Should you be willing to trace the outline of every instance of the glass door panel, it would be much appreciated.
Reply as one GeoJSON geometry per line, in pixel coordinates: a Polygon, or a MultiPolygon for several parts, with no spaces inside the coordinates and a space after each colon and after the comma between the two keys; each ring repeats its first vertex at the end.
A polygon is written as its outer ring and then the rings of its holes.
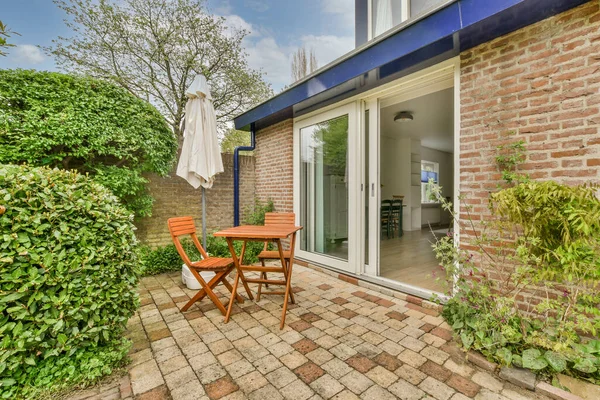
{"type": "Polygon", "coordinates": [[[349,115],[343,115],[331,119],[301,128],[299,132],[300,150],[300,223],[305,228],[301,231],[300,250],[320,254],[348,261],[349,215],[348,163],[348,131],[349,115]]]}

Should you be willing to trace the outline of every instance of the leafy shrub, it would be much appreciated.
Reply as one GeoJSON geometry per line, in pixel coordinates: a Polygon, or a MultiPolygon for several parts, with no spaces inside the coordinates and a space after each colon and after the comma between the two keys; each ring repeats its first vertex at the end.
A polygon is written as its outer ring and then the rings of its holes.
{"type": "MultiPolygon", "coordinates": [[[[462,227],[468,229],[473,239],[462,248],[456,248],[451,237],[441,238],[433,247],[447,274],[446,280],[454,283],[452,296],[444,308],[443,315],[454,330],[464,348],[477,350],[500,364],[524,367],[546,375],[561,372],[600,383],[600,342],[597,338],[600,327],[600,202],[596,196],[598,188],[589,186],[568,186],[551,181],[532,181],[517,171],[519,161],[526,157],[520,156],[496,159],[503,170],[503,176],[508,186],[490,195],[489,204],[490,216],[477,224],[470,216],[472,208],[467,204],[461,204],[464,214],[470,217],[462,221],[462,227]]],[[[442,199],[444,208],[450,211],[453,207],[442,199]]],[[[523,149],[518,141],[514,148],[523,149]]]]}
{"type": "Polygon", "coordinates": [[[110,83],[90,78],[51,72],[40,72],[28,70],[0,70],[0,163],[25,164],[75,169],[82,173],[88,173],[109,189],[131,210],[138,216],[151,215],[152,199],[145,189],[147,181],[141,174],[149,171],[165,176],[171,169],[177,149],[177,141],[161,115],[153,106],[110,83]]]}
{"type": "MultiPolygon", "coordinates": [[[[181,269],[182,260],[173,244],[169,244],[155,249],[145,246],[140,246],[140,257],[144,275],[153,275],[165,272],[177,271],[181,269]]],[[[264,225],[265,213],[274,211],[274,203],[269,199],[264,205],[257,198],[253,207],[245,209],[247,216],[244,221],[245,224],[252,225],[264,225]]],[[[216,257],[231,257],[227,242],[224,238],[207,235],[207,240],[206,249],[209,255],[216,257]]],[[[258,261],[257,255],[264,249],[264,243],[260,242],[247,242],[244,260],[243,262],[247,264],[252,264],[258,261]]],[[[192,260],[200,260],[200,255],[193,244],[190,240],[182,240],[182,245],[192,260]]],[[[242,243],[239,241],[234,241],[234,247],[236,254],[241,255],[242,243]]]]}
{"type": "MultiPolygon", "coordinates": [[[[170,272],[180,270],[183,262],[177,251],[176,247],[172,244],[160,247],[153,249],[147,246],[140,246],[139,253],[141,263],[144,275],[154,275],[166,272],[170,272]]],[[[192,260],[200,260],[200,255],[191,241],[187,240],[183,240],[182,245],[192,260]]]]}
{"type": "Polygon", "coordinates": [[[0,397],[5,398],[30,398],[40,391],[53,390],[72,385],[92,382],[112,371],[127,354],[130,342],[122,336],[127,322],[138,306],[137,286],[138,280],[137,261],[134,249],[136,245],[132,214],[120,205],[118,200],[109,190],[78,173],[55,169],[7,165],[0,165],[0,205],[6,207],[6,212],[0,218],[0,397]]]}
{"type": "MultiPolygon", "coordinates": [[[[220,257],[232,257],[227,244],[227,242],[224,238],[211,236],[207,237],[208,245],[208,253],[213,256],[220,257]]],[[[243,263],[248,264],[255,264],[258,260],[257,255],[264,249],[264,242],[247,242],[243,263]]],[[[242,242],[238,241],[234,241],[234,248],[238,256],[241,254],[242,242]]]]}
{"type": "Polygon", "coordinates": [[[270,199],[264,204],[257,199],[255,199],[254,207],[248,207],[246,210],[246,217],[243,222],[247,225],[264,225],[265,221],[265,214],[268,212],[275,212],[274,202],[270,199]]]}
{"type": "MultiPolygon", "coordinates": [[[[177,251],[176,247],[172,244],[152,249],[146,245],[140,248],[140,258],[144,275],[152,275],[180,270],[183,262],[177,251]]],[[[207,235],[207,251],[210,256],[230,258],[231,254],[225,239],[207,235]]],[[[263,250],[264,243],[252,242],[248,242],[245,254],[244,261],[247,265],[258,261],[257,255],[263,250]]],[[[192,260],[199,260],[201,257],[194,245],[190,240],[183,240],[182,245],[192,260]]],[[[235,241],[234,247],[238,255],[241,253],[242,243],[235,241]]]]}

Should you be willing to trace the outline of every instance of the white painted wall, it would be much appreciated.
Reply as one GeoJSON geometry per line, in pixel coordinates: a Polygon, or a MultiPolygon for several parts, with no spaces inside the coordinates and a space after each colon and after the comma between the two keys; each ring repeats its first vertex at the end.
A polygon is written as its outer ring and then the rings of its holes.
{"type": "MultiPolygon", "coordinates": [[[[381,200],[390,199],[395,195],[404,195],[403,204],[407,206],[403,208],[403,229],[408,231],[421,229],[420,187],[411,187],[411,153],[419,154],[421,148],[420,141],[408,138],[394,138],[382,135],[380,152],[381,156],[380,174],[381,190],[381,200]]],[[[416,159],[420,160],[419,155],[416,159]]]]}

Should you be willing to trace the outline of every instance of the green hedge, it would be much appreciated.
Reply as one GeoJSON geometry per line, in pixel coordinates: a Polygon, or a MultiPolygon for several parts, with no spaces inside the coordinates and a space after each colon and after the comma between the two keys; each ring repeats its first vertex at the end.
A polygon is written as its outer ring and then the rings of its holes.
{"type": "Polygon", "coordinates": [[[108,82],[87,77],[60,73],[28,70],[0,70],[0,163],[55,167],[67,170],[75,169],[82,173],[88,173],[117,196],[126,207],[140,217],[151,215],[153,199],[146,189],[147,179],[141,174],[150,172],[165,176],[171,171],[177,150],[177,140],[162,116],[151,104],[134,96],[126,90],[108,82]]]}
{"type": "MultiPolygon", "coordinates": [[[[183,261],[179,255],[176,248],[172,243],[168,245],[153,249],[147,246],[141,246],[139,253],[143,271],[143,275],[152,275],[181,270],[183,261]]],[[[220,257],[232,257],[225,238],[217,238],[211,235],[207,235],[207,251],[211,256],[220,257]]],[[[245,264],[251,264],[258,261],[257,255],[262,251],[264,244],[260,242],[248,242],[244,259],[245,264]]],[[[183,240],[182,244],[188,254],[192,260],[200,260],[200,255],[191,241],[183,240]]],[[[238,241],[233,244],[238,256],[241,251],[242,243],[238,241]]]]}
{"type": "MultiPolygon", "coordinates": [[[[148,246],[141,246],[139,252],[144,275],[152,275],[180,270],[183,262],[178,253],[174,245],[169,245],[153,249],[148,246]]],[[[246,217],[243,223],[249,225],[264,225],[265,217],[265,213],[275,211],[273,200],[269,199],[263,204],[256,198],[253,206],[249,207],[245,210],[246,217]]],[[[232,257],[225,239],[208,235],[207,238],[206,250],[211,256],[220,257],[232,257]]],[[[264,249],[264,243],[260,242],[248,242],[243,263],[252,264],[258,261],[257,255],[264,249]]],[[[182,240],[182,244],[187,253],[192,260],[200,260],[200,255],[191,241],[182,240]]],[[[241,253],[242,243],[238,241],[234,241],[234,247],[238,255],[241,253]]],[[[270,248],[274,248],[272,244],[269,244],[270,248]]]]}
{"type": "Polygon", "coordinates": [[[40,393],[91,382],[111,372],[127,354],[129,343],[123,336],[127,322],[138,306],[137,286],[138,276],[133,217],[109,190],[78,173],[55,169],[7,165],[0,165],[0,204],[7,208],[0,221],[0,398],[32,398],[40,393]]]}

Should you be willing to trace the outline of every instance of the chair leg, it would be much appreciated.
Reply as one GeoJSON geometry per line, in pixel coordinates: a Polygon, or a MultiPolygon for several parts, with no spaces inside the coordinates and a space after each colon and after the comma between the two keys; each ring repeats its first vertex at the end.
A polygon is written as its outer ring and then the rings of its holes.
{"type": "MultiPolygon", "coordinates": [[[[203,286],[184,306],[181,310],[183,312],[187,311],[194,303],[202,300],[206,295],[206,291],[203,286]]],[[[214,277],[206,284],[212,289],[217,285],[222,278],[222,276],[220,273],[216,273],[214,277]]]]}
{"type": "MultiPolygon", "coordinates": [[[[257,293],[256,301],[259,302],[261,297],[262,287],[262,283],[259,283],[257,293]]],[[[260,275],[261,279],[267,279],[263,276],[265,276],[265,273],[263,272],[262,271],[260,275]]],[[[261,259],[261,264],[264,268],[265,264],[265,263],[264,259],[261,259]]]]}
{"type": "MultiPolygon", "coordinates": [[[[230,293],[233,293],[233,289],[232,285],[228,282],[226,278],[231,270],[226,274],[225,274],[221,282],[222,282],[224,286],[228,289],[230,293]]],[[[244,300],[240,295],[236,293],[235,296],[237,302],[239,303],[243,303],[245,301],[244,300]]]]}
{"type": "Polygon", "coordinates": [[[213,291],[211,285],[214,287],[220,281],[225,277],[228,271],[223,271],[217,272],[213,278],[207,283],[195,269],[190,268],[190,270],[194,276],[201,285],[203,289],[196,294],[182,309],[182,311],[186,311],[193,303],[207,295],[224,316],[227,312],[224,306],[213,291]]]}

